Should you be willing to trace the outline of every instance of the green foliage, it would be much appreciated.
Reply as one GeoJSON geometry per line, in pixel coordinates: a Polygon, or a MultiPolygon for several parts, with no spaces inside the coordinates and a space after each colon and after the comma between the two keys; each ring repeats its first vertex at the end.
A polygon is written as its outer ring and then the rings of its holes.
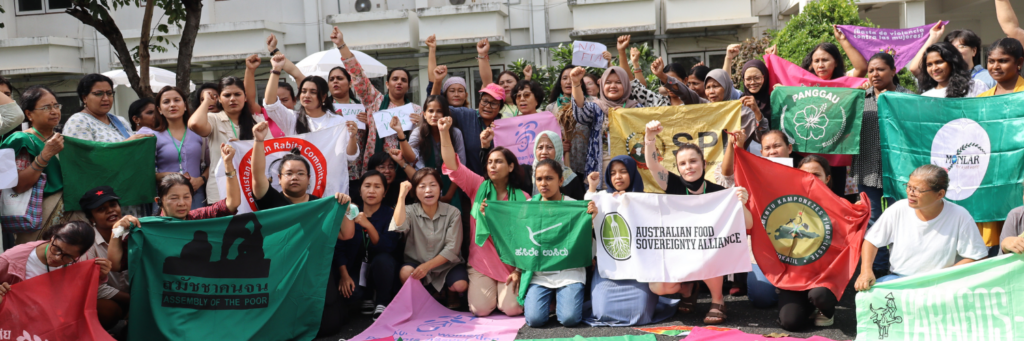
{"type": "MultiPolygon", "coordinates": [[[[807,54],[812,51],[815,46],[823,42],[830,42],[839,46],[834,36],[832,25],[854,25],[868,27],[876,27],[868,20],[862,20],[859,15],[857,6],[853,0],[818,0],[806,4],[802,12],[792,17],[783,29],[777,32],[771,32],[773,43],[778,46],[778,55],[783,58],[799,65],[807,54]]],[[[852,67],[845,55],[845,51],[839,48],[848,70],[852,67]]]]}
{"type": "Polygon", "coordinates": [[[897,72],[896,78],[901,86],[916,93],[918,89],[916,82],[916,79],[910,71],[906,68],[903,68],[898,74],[897,72]]]}

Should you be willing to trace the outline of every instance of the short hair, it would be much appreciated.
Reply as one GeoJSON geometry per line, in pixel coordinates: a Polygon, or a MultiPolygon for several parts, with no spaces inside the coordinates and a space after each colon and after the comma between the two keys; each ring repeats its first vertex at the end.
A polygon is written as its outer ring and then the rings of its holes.
{"type": "Polygon", "coordinates": [[[89,74],[83,77],[78,84],[76,91],[79,98],[84,102],[84,98],[91,92],[92,88],[96,83],[101,82],[108,82],[113,90],[114,85],[113,81],[108,77],[104,75],[96,73],[92,73],[94,74],[89,74]]]}
{"type": "Polygon", "coordinates": [[[12,94],[16,91],[16,89],[9,80],[2,76],[0,76],[0,85],[5,85],[11,90],[12,94]]]}
{"type": "MultiPolygon", "coordinates": [[[[543,95],[543,88],[538,82],[530,80],[520,80],[517,84],[512,90],[511,95],[515,101],[517,98],[518,93],[524,90],[529,90],[533,95],[536,101],[537,105],[536,110],[539,110],[544,100],[543,95]]],[[[556,84],[552,87],[561,89],[559,84],[556,84]]]]}
{"type": "MultiPolygon", "coordinates": [[[[145,97],[146,98],[141,98],[135,101],[129,106],[128,115],[128,119],[130,123],[132,131],[137,131],[139,128],[133,119],[134,118],[141,115],[146,107],[149,105],[153,105],[158,108],[157,102],[153,98],[145,97]]],[[[187,119],[185,122],[187,123],[187,119]]]]}
{"type": "Polygon", "coordinates": [[[429,167],[425,167],[416,171],[412,176],[410,180],[414,194],[411,199],[415,203],[419,202],[419,198],[415,194],[415,189],[424,181],[427,176],[432,176],[438,183],[440,185],[442,181],[441,174],[437,169],[429,167]]]}
{"type": "Polygon", "coordinates": [[[43,240],[48,240],[52,238],[76,247],[80,250],[80,257],[86,253],[91,248],[95,242],[95,234],[94,230],[87,222],[75,220],[77,221],[71,221],[65,224],[51,227],[50,229],[46,229],[41,238],[43,240]]]}
{"type": "Polygon", "coordinates": [[[376,176],[379,177],[383,185],[385,192],[387,192],[389,186],[386,177],[380,172],[374,169],[369,169],[371,170],[366,171],[360,179],[360,183],[364,183],[368,178],[376,176]]]}
{"type": "Polygon", "coordinates": [[[963,44],[976,49],[976,53],[972,59],[974,65],[979,65],[981,62],[980,56],[982,51],[981,49],[982,41],[980,37],[974,32],[968,29],[961,29],[959,30],[954,30],[945,36],[944,41],[951,44],[956,40],[959,39],[963,44]]]}
{"type": "Polygon", "coordinates": [[[917,177],[925,181],[932,190],[936,191],[948,189],[949,181],[949,176],[946,170],[934,164],[925,164],[914,170],[910,175],[910,177],[917,177]]]}
{"type": "Polygon", "coordinates": [[[821,50],[829,54],[835,60],[835,65],[830,79],[834,79],[845,76],[846,72],[844,61],[844,59],[838,48],[833,44],[828,42],[824,42],[819,44],[804,57],[801,66],[802,68],[813,73],[811,68],[814,53],[821,50]]]}

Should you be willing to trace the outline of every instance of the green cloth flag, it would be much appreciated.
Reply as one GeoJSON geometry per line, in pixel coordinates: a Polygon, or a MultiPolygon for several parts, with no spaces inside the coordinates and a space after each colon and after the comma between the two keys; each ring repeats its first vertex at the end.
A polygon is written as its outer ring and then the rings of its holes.
{"type": "Polygon", "coordinates": [[[503,263],[525,270],[521,280],[519,294],[520,305],[524,300],[526,292],[534,271],[556,271],[589,266],[592,264],[592,216],[586,213],[589,201],[493,201],[486,207],[483,221],[478,221],[476,243],[481,246],[489,234],[503,263]]]}
{"type": "Polygon", "coordinates": [[[910,94],[885,92],[878,99],[884,194],[898,200],[906,198],[906,186],[910,175],[917,167],[927,164],[934,164],[947,170],[950,180],[945,198],[966,208],[977,222],[1003,221],[1014,207],[1022,206],[1022,182],[1024,174],[1024,109],[1020,105],[1024,100],[1024,92],[984,98],[933,98],[910,94]]]}
{"type": "Polygon", "coordinates": [[[89,190],[99,186],[110,186],[120,198],[119,203],[122,207],[126,206],[152,203],[157,194],[155,172],[155,137],[148,137],[130,141],[111,143],[89,141],[65,136],[63,150],[59,153],[64,187],[63,199],[65,211],[81,210],[79,200],[89,190]]]}
{"type": "Polygon", "coordinates": [[[771,127],[785,132],[790,138],[795,151],[807,153],[834,154],[859,154],[861,129],[865,91],[861,89],[777,86],[772,90],[771,103],[773,114],[771,118],[771,127]]]}
{"type": "Polygon", "coordinates": [[[132,286],[129,340],[312,340],[316,335],[320,325],[333,253],[344,211],[333,197],[310,202],[215,219],[184,221],[166,217],[148,217],[140,220],[142,227],[133,227],[128,241],[130,282],[132,286]]]}
{"type": "Polygon", "coordinates": [[[857,340],[1024,340],[1024,304],[1024,284],[1020,280],[1020,275],[1024,270],[1024,255],[1010,254],[965,265],[952,267],[938,271],[878,284],[868,291],[858,293],[856,297],[857,319],[857,340]]]}
{"type": "Polygon", "coordinates": [[[517,339],[517,341],[656,341],[657,339],[654,334],[645,334],[643,335],[628,335],[605,337],[585,337],[577,335],[572,338],[562,338],[540,339],[517,339]]]}

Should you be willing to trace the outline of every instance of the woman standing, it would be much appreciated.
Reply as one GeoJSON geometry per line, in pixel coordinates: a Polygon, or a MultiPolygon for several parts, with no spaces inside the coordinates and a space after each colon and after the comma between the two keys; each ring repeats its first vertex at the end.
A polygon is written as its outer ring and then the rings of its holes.
{"type": "MultiPolygon", "coordinates": [[[[560,73],[559,86],[552,87],[551,93],[548,99],[548,105],[545,110],[552,113],[556,116],[564,137],[562,149],[566,152],[559,160],[565,160],[565,164],[577,172],[585,172],[587,160],[585,156],[590,144],[590,126],[579,122],[573,114],[573,108],[569,103],[572,99],[572,83],[569,74],[574,69],[574,65],[566,65],[560,73]]],[[[585,97],[592,100],[593,96],[589,94],[589,90],[585,90],[585,97]]]]}
{"type": "Polygon", "coordinates": [[[153,98],[142,98],[135,101],[129,106],[128,117],[132,130],[137,131],[143,127],[147,127],[153,130],[159,129],[162,123],[159,117],[157,109],[156,102],[153,98]]]}
{"type": "Polygon", "coordinates": [[[952,98],[975,97],[990,88],[984,82],[970,77],[970,71],[960,52],[951,43],[941,42],[930,46],[925,49],[924,60],[919,70],[920,74],[919,81],[922,96],[942,98],[952,98]]]}
{"type": "Polygon", "coordinates": [[[39,85],[26,88],[21,95],[21,106],[24,116],[28,121],[31,129],[12,133],[0,146],[3,150],[9,148],[15,151],[18,173],[18,181],[13,189],[15,193],[24,193],[33,188],[45,173],[46,182],[43,191],[43,221],[37,232],[15,233],[15,244],[21,244],[36,240],[41,232],[58,223],[63,214],[62,192],[63,188],[62,173],[59,158],[55,157],[63,148],[64,138],[60,133],[54,132],[54,128],[60,123],[62,106],[49,88],[39,85]]]}
{"type": "MultiPolygon", "coordinates": [[[[501,108],[500,110],[501,118],[509,118],[521,115],[515,102],[512,90],[513,90],[520,80],[519,76],[514,73],[514,72],[506,70],[499,74],[498,80],[497,84],[504,90],[504,94],[501,108]]],[[[530,80],[532,71],[532,65],[527,65],[523,70],[525,75],[524,80],[530,80]]]]}
{"type": "Polygon", "coordinates": [[[77,89],[78,96],[84,105],[80,112],[73,115],[64,125],[63,135],[89,141],[104,142],[118,142],[140,138],[153,135],[132,135],[131,124],[125,118],[109,113],[114,101],[113,81],[106,76],[99,74],[89,74],[82,78],[79,83],[77,89]]]}
{"type": "MultiPolygon", "coordinates": [[[[661,297],[651,292],[650,285],[632,280],[614,280],[606,279],[595,270],[591,283],[591,298],[592,314],[584,320],[592,326],[633,326],[657,323],[670,317],[674,314],[678,300],[661,297]]],[[[597,193],[597,187],[601,179],[599,173],[595,172],[588,176],[589,189],[583,200],[591,200],[600,195],[616,195],[620,193],[644,193],[644,185],[637,168],[635,160],[628,155],[620,155],[612,159],[603,179],[607,193],[597,193]]],[[[587,210],[597,212],[596,205],[592,200],[587,210]]]]}
{"type": "MultiPolygon", "coordinates": [[[[409,143],[402,143],[403,155],[407,156],[411,153],[414,158],[404,158],[408,162],[415,162],[415,169],[429,168],[434,169],[442,163],[441,150],[441,134],[447,134],[452,141],[457,154],[462,159],[466,159],[465,146],[460,128],[453,127],[448,131],[443,133],[438,129],[438,121],[443,118],[450,118],[449,106],[444,97],[432,95],[427,97],[423,105],[426,109],[422,122],[413,131],[409,139],[409,143]]],[[[442,185],[443,196],[439,199],[443,202],[450,204],[458,208],[462,206],[457,194],[458,186],[452,183],[446,175],[438,178],[442,185]]],[[[393,120],[397,124],[397,120],[393,120]]]]}
{"type": "MultiPolygon", "coordinates": [[[[504,147],[495,147],[488,155],[486,166],[487,170],[483,177],[469,170],[459,159],[448,135],[442,134],[442,154],[444,162],[441,172],[451,178],[468,197],[474,198],[470,222],[470,235],[475,235],[480,206],[488,200],[515,201],[524,201],[529,199],[529,195],[521,190],[522,170],[514,154],[504,147]]],[[[520,273],[500,260],[492,240],[488,238],[482,247],[469,242],[468,273],[470,280],[467,294],[470,311],[477,316],[489,316],[495,308],[510,316],[515,316],[523,313],[522,306],[517,302],[520,273]]],[[[438,122],[441,131],[448,131],[452,125],[451,118],[443,118],[438,122]]]]}
{"type": "MultiPolygon", "coordinates": [[[[698,195],[720,191],[726,188],[705,180],[706,162],[701,148],[692,144],[682,144],[676,153],[676,164],[679,175],[669,172],[658,162],[656,137],[663,129],[660,122],[652,121],[646,125],[645,140],[645,160],[660,187],[668,194],[683,195],[698,195]]],[[[659,295],[682,294],[682,301],[679,309],[685,313],[692,311],[696,302],[696,285],[692,283],[650,283],[650,288],[652,292],[659,295]]],[[[724,323],[726,318],[726,313],[722,291],[723,277],[716,277],[703,280],[712,294],[711,309],[704,319],[705,324],[714,325],[724,323]]],[[[741,203],[745,205],[750,195],[744,187],[737,187],[736,194],[741,203]]],[[[744,205],[744,220],[748,230],[752,227],[753,222],[750,211],[744,205]]],[[[714,92],[709,91],[709,97],[714,97],[714,92]]]]}
{"type": "Polygon", "coordinates": [[[600,98],[592,102],[586,102],[584,93],[581,85],[585,70],[578,66],[571,71],[573,117],[579,122],[590,127],[589,136],[589,143],[586,156],[585,173],[600,172],[604,170],[602,166],[608,164],[611,158],[610,153],[608,131],[608,124],[609,120],[607,116],[612,108],[634,108],[639,107],[637,102],[629,99],[630,87],[626,71],[617,65],[607,68],[600,82],[601,93],[600,98]]]}
{"type": "Polygon", "coordinates": [[[152,129],[145,127],[139,130],[139,134],[152,134],[156,136],[156,176],[158,182],[164,177],[170,174],[181,174],[187,178],[193,188],[192,209],[197,209],[204,205],[206,197],[205,193],[203,172],[201,168],[204,153],[202,137],[186,127],[190,115],[187,110],[184,99],[186,95],[182,90],[175,87],[166,86],[158,93],[156,99],[159,104],[159,114],[163,123],[160,129],[152,129]]]}
{"type": "Polygon", "coordinates": [[[997,84],[990,89],[983,93],[978,95],[978,97],[985,97],[1024,91],[1024,79],[1020,75],[1021,68],[1024,63],[1024,47],[1018,40],[1010,38],[1001,38],[993,43],[989,49],[989,53],[987,59],[988,71],[997,84]]]}
{"type": "MultiPolygon", "coordinates": [[[[463,139],[461,135],[455,137],[463,140],[464,152],[467,157],[462,159],[470,170],[478,174],[484,174],[484,166],[482,160],[487,157],[481,155],[481,150],[486,150],[490,148],[490,144],[482,145],[483,140],[475,137],[480,136],[494,136],[492,127],[495,120],[499,118],[499,109],[505,98],[502,88],[496,84],[487,84],[480,92],[480,99],[476,110],[464,107],[449,106],[450,115],[458,127],[470,139],[463,139]]],[[[434,69],[435,80],[441,80],[447,73],[447,66],[439,66],[434,69]]],[[[482,55],[486,55],[490,45],[486,45],[480,50],[482,55]]],[[[439,88],[434,87],[431,91],[431,95],[440,95],[439,88]]]]}

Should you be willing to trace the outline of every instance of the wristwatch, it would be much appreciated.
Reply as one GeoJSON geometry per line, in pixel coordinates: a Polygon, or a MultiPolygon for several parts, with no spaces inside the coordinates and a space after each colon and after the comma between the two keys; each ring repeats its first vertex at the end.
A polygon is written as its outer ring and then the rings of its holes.
{"type": "Polygon", "coordinates": [[[225,175],[228,179],[233,179],[235,176],[236,172],[235,171],[227,172],[226,170],[225,175]]]}

